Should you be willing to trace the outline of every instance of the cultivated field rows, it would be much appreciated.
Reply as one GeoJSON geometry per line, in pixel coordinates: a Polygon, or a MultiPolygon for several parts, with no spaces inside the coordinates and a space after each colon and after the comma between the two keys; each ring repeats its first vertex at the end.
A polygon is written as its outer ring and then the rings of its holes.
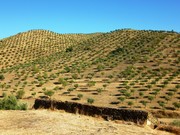
{"type": "Polygon", "coordinates": [[[92,103],[98,106],[103,106],[119,108],[132,108],[155,109],[179,110],[180,90],[180,77],[179,73],[180,61],[180,35],[176,33],[157,31],[118,30],[107,33],[83,34],[59,34],[48,31],[40,30],[33,30],[4,39],[0,41],[0,62],[1,74],[5,77],[0,81],[1,89],[0,94],[12,94],[16,95],[18,91],[25,91],[25,95],[21,98],[25,100],[37,98],[50,98],[58,100],[71,101],[83,103],[92,103]],[[52,95],[45,94],[49,91],[51,91],[52,95]]]}

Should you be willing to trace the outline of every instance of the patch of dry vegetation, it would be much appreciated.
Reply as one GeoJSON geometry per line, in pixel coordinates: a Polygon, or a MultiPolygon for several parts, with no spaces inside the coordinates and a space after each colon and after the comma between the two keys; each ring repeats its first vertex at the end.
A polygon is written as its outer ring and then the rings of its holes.
{"type": "Polygon", "coordinates": [[[27,111],[0,111],[0,132],[1,134],[10,135],[31,135],[29,134],[38,135],[49,135],[53,134],[62,135],[77,135],[81,134],[86,135],[94,134],[113,135],[120,135],[124,134],[133,135],[155,135],[159,134],[166,135],[172,135],[169,133],[165,132],[151,129],[148,127],[139,127],[130,123],[120,122],[116,123],[111,121],[104,121],[104,120],[86,116],[82,116],[77,114],[71,114],[57,111],[39,110],[33,111],[35,110],[31,110],[27,111]]]}

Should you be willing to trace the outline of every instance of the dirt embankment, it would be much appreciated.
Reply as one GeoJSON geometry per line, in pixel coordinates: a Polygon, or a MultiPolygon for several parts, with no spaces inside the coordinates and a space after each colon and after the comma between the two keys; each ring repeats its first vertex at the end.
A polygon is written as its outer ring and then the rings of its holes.
{"type": "Polygon", "coordinates": [[[150,111],[153,115],[154,116],[158,118],[176,118],[180,119],[180,112],[179,111],[175,111],[161,110],[149,110],[149,113],[150,111]]]}
{"type": "Polygon", "coordinates": [[[91,116],[100,116],[108,120],[120,120],[133,122],[139,124],[144,124],[147,120],[148,116],[148,112],[139,110],[122,109],[110,108],[104,107],[100,107],[89,105],[82,104],[78,103],[70,102],[63,102],[59,101],[49,100],[36,99],[35,102],[34,107],[35,109],[42,108],[48,109],[49,108],[53,108],[61,110],[65,110],[66,112],[75,113],[91,116]]]}

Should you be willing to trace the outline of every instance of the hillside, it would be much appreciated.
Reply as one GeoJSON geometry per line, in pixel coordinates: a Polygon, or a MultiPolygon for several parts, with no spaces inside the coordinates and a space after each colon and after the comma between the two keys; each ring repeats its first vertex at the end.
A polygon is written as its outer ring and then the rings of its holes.
{"type": "Polygon", "coordinates": [[[60,34],[49,31],[43,30],[31,30],[31,31],[20,33],[16,35],[1,40],[0,43],[1,52],[0,55],[1,60],[0,67],[1,68],[9,66],[13,66],[20,63],[25,63],[25,62],[34,60],[40,57],[48,56],[48,55],[63,51],[66,47],[73,45],[85,40],[94,36],[99,35],[98,33],[94,34],[60,34]]]}
{"type": "Polygon", "coordinates": [[[43,30],[34,30],[17,34],[17,35],[0,40],[0,74],[4,76],[5,79],[1,79],[1,88],[0,95],[4,93],[11,94],[9,93],[16,94],[19,90],[26,91],[22,99],[31,104],[32,99],[37,98],[47,98],[47,92],[51,91],[53,94],[51,98],[64,101],[71,101],[83,103],[92,103],[98,106],[105,106],[117,108],[159,109],[175,110],[179,110],[180,90],[180,77],[179,73],[180,63],[180,34],[172,32],[158,31],[143,31],[127,29],[122,30],[117,30],[106,33],[82,34],[59,34],[43,30]]]}

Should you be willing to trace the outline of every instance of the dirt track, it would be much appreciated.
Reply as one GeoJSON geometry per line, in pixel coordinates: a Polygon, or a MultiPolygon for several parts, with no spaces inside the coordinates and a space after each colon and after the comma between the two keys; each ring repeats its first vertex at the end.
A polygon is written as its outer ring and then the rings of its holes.
{"type": "Polygon", "coordinates": [[[0,111],[0,134],[3,135],[45,135],[43,134],[50,135],[101,135],[99,134],[106,135],[155,135],[159,134],[164,135],[170,135],[170,133],[154,130],[147,127],[144,128],[133,125],[129,125],[117,123],[110,121],[104,121],[104,120],[86,116],[84,116],[76,114],[72,114],[63,112],[46,110],[30,110],[26,111],[0,111]]]}

